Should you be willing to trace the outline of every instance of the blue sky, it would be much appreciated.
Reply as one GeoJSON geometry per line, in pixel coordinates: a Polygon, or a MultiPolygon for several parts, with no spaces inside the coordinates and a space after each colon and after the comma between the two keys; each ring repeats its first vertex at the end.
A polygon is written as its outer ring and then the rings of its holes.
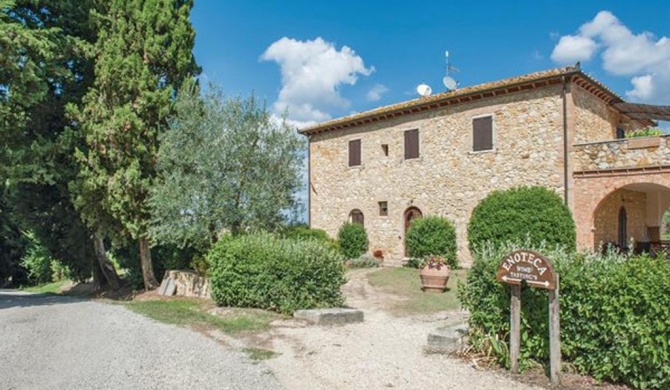
{"type": "Polygon", "coordinates": [[[269,107],[279,114],[288,107],[290,118],[301,124],[309,124],[415,98],[415,87],[421,83],[428,83],[435,93],[445,91],[441,81],[445,71],[444,50],[450,50],[452,64],[461,71],[454,76],[463,87],[582,61],[582,69],[607,85],[627,100],[670,104],[670,37],[670,1],[449,1],[439,2],[417,1],[238,1],[196,0],[191,19],[196,30],[195,54],[206,78],[219,83],[227,94],[247,94],[253,91],[267,100],[269,107]]]}

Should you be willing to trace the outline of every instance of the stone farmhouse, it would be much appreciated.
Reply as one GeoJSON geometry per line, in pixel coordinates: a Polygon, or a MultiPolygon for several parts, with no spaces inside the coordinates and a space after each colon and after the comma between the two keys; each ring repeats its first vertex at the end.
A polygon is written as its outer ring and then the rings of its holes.
{"type": "Polygon", "coordinates": [[[670,120],[670,107],[644,105],[627,103],[601,83],[581,71],[578,66],[549,70],[420,98],[325,122],[299,131],[309,139],[309,225],[324,230],[334,237],[343,222],[351,221],[363,224],[368,234],[371,252],[382,249],[387,264],[400,264],[406,257],[405,233],[412,220],[425,215],[439,215],[451,219],[456,226],[460,262],[467,266],[471,259],[467,246],[467,225],[473,209],[489,192],[522,185],[545,186],[559,193],[572,211],[577,227],[578,247],[597,250],[601,243],[614,243],[626,248],[631,243],[659,242],[662,214],[670,205],[670,136],[624,138],[627,132],[655,125],[654,120],[670,120]]]}

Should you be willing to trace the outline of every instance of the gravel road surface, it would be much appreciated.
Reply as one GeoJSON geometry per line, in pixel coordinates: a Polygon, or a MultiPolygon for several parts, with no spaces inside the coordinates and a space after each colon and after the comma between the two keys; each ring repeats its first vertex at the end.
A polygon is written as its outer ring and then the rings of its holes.
{"type": "Polygon", "coordinates": [[[278,389],[282,388],[268,368],[262,363],[253,363],[242,353],[229,350],[212,339],[190,330],[158,323],[131,312],[119,305],[100,303],[59,296],[33,295],[0,289],[0,390],[79,389],[263,389],[278,389]]]}

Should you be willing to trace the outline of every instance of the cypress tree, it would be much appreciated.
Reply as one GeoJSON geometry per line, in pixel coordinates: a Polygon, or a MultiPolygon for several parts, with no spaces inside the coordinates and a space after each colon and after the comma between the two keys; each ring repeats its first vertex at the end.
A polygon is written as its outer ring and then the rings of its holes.
{"type": "Polygon", "coordinates": [[[158,284],[153,271],[148,233],[150,211],[147,202],[149,192],[156,175],[156,160],[159,133],[167,127],[167,121],[173,110],[173,101],[179,89],[199,72],[192,53],[195,35],[189,20],[193,0],[111,0],[100,2],[99,11],[94,14],[98,39],[94,48],[95,60],[95,81],[79,108],[72,110],[72,118],[85,137],[84,145],[76,149],[76,157],[80,167],[78,176],[71,187],[75,195],[75,204],[88,225],[96,231],[98,248],[102,243],[102,237],[112,234],[137,240],[145,289],[153,289],[158,284]]]}

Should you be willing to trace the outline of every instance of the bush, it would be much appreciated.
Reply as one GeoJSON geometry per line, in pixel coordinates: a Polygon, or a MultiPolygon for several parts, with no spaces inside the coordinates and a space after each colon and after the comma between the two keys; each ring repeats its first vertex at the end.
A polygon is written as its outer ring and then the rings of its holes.
{"type": "Polygon", "coordinates": [[[364,228],[360,224],[354,223],[345,223],[340,228],[338,232],[338,239],[341,250],[346,259],[353,259],[357,258],[366,252],[368,247],[368,243],[367,234],[364,228]]]}
{"type": "Polygon", "coordinates": [[[339,250],[339,243],[335,240],[329,237],[325,230],[319,229],[313,229],[303,225],[297,225],[288,227],[282,232],[282,236],[286,238],[298,240],[314,240],[323,244],[335,250],[339,250]]]}
{"type": "MultiPolygon", "coordinates": [[[[581,372],[591,375],[597,379],[623,383],[642,389],[670,389],[670,310],[670,262],[641,256],[626,259],[615,254],[601,255],[574,254],[564,251],[554,251],[540,247],[539,252],[543,253],[553,262],[556,272],[560,274],[560,290],[562,357],[581,372]]],[[[470,311],[470,339],[473,346],[480,351],[491,351],[503,365],[508,365],[510,287],[496,281],[495,276],[497,268],[503,256],[519,246],[494,250],[490,247],[475,254],[474,262],[467,278],[467,284],[459,289],[459,297],[464,307],[470,311]]],[[[527,368],[531,361],[547,364],[549,360],[547,291],[523,287],[522,296],[520,368],[527,368]]]]}
{"type": "Polygon", "coordinates": [[[339,253],[313,240],[305,241],[282,239],[272,235],[263,233],[236,237],[226,236],[216,243],[207,256],[210,267],[210,280],[212,288],[212,297],[217,304],[227,306],[262,308],[289,314],[299,309],[321,308],[341,306],[344,301],[339,288],[345,283],[343,259],[339,253]]]}
{"type": "Polygon", "coordinates": [[[363,255],[358,258],[347,261],[346,264],[349,268],[371,268],[380,267],[381,261],[373,256],[363,255]]]}
{"type": "Polygon", "coordinates": [[[33,285],[48,283],[52,282],[53,275],[52,266],[52,262],[56,262],[49,255],[46,249],[32,232],[24,233],[27,243],[28,243],[25,254],[21,260],[21,265],[28,271],[28,282],[33,285]]]}
{"type": "Polygon", "coordinates": [[[626,132],[625,137],[628,138],[645,137],[658,136],[663,135],[663,131],[659,128],[646,128],[642,129],[628,132],[626,132]]]}
{"type": "Polygon", "coordinates": [[[504,191],[495,191],[491,193],[478,204],[473,211],[468,228],[468,239],[471,252],[488,242],[498,246],[510,241],[517,242],[523,241],[528,237],[532,246],[538,246],[544,243],[549,247],[562,247],[570,251],[574,251],[576,246],[576,231],[575,224],[570,211],[559,195],[543,187],[518,187],[504,191]]]}
{"type": "Polygon", "coordinates": [[[446,218],[435,216],[428,216],[413,221],[407,232],[405,239],[409,254],[411,258],[422,259],[431,255],[438,255],[444,257],[451,268],[458,267],[457,254],[456,235],[454,225],[446,218]]]}

